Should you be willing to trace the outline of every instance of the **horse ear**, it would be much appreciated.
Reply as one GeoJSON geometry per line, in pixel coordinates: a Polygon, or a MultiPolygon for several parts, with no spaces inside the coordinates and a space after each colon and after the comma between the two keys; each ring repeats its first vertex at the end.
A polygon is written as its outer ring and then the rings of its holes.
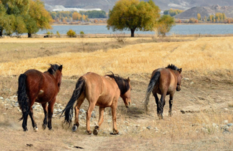
{"type": "Polygon", "coordinates": [[[52,74],[54,73],[54,69],[53,68],[49,68],[48,71],[51,75],[52,74]]]}
{"type": "Polygon", "coordinates": [[[128,77],[127,81],[130,82],[130,78],[128,77]]]}
{"type": "Polygon", "coordinates": [[[180,68],[179,71],[180,74],[182,72],[182,68],[180,68]]]}
{"type": "Polygon", "coordinates": [[[63,66],[61,64],[58,69],[61,71],[62,71],[63,66]]]}

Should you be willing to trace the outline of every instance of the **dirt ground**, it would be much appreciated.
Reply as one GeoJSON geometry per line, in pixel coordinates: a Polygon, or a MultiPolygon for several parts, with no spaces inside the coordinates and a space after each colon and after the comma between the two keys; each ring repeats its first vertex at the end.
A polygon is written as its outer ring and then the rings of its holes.
{"type": "MultiPolygon", "coordinates": [[[[39,111],[34,111],[35,119],[39,129],[38,133],[33,131],[30,120],[28,120],[28,132],[23,132],[21,124],[18,120],[22,115],[18,108],[7,104],[8,99],[16,95],[18,84],[17,82],[18,74],[5,73],[6,65],[10,62],[16,64],[23,60],[37,58],[52,57],[69,50],[70,53],[75,53],[75,46],[83,47],[74,42],[69,44],[61,44],[55,45],[53,42],[49,43],[36,43],[32,45],[29,43],[5,43],[4,41],[3,46],[10,51],[6,51],[0,48],[0,53],[3,59],[0,62],[0,69],[5,69],[0,71],[0,102],[0,150],[99,150],[112,150],[116,151],[145,150],[218,150],[233,150],[233,113],[233,78],[232,80],[233,70],[228,69],[214,70],[202,73],[196,70],[183,71],[182,90],[175,93],[172,118],[168,116],[168,98],[167,96],[163,120],[159,120],[156,113],[156,105],[153,96],[150,96],[149,108],[149,112],[144,112],[143,103],[145,93],[149,80],[150,73],[130,73],[126,75],[131,77],[132,91],[132,103],[129,109],[125,108],[123,101],[119,99],[117,114],[117,124],[120,135],[115,136],[109,135],[112,130],[112,125],[110,109],[105,109],[104,121],[102,125],[98,136],[91,135],[87,135],[85,131],[86,123],[85,117],[79,120],[81,124],[76,132],[72,132],[70,127],[63,124],[64,117],[59,118],[59,115],[55,114],[53,118],[53,130],[42,130],[43,112],[39,111]],[[31,54],[27,53],[31,48],[35,49],[31,54]],[[46,50],[52,52],[45,55],[46,50]],[[18,52],[15,52],[16,48],[18,52]]],[[[72,75],[64,74],[62,81],[61,89],[57,97],[57,102],[65,107],[71,96],[77,80],[82,74],[72,75]]],[[[98,107],[95,107],[96,116],[91,119],[91,128],[93,129],[98,120],[98,107]]],[[[136,45],[133,43],[129,43],[123,44],[112,40],[112,45],[118,45],[122,48],[136,45]]],[[[88,104],[86,100],[81,108],[87,110],[88,104]]],[[[142,43],[148,43],[148,41],[138,40],[142,43]]],[[[111,46],[105,49],[112,50],[111,46]]],[[[102,47],[101,43],[95,44],[102,47]]],[[[90,47],[91,52],[95,50],[90,47]]],[[[171,42],[166,42],[169,46],[171,42]]]]}

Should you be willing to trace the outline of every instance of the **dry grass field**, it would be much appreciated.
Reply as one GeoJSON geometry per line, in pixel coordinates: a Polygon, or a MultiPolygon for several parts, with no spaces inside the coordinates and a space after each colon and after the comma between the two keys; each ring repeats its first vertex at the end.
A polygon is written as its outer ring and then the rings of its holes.
{"type": "MultiPolygon", "coordinates": [[[[82,150],[172,150],[233,150],[233,78],[233,66],[232,62],[233,54],[233,37],[179,37],[157,38],[142,37],[140,38],[125,38],[121,39],[113,38],[53,38],[49,39],[35,38],[31,39],[21,38],[0,39],[0,98],[0,118],[0,150],[79,150],[78,146],[83,148],[82,150]],[[119,136],[112,136],[109,134],[112,130],[112,124],[110,110],[106,108],[104,117],[104,121],[98,136],[90,135],[85,134],[85,119],[81,119],[81,125],[77,132],[72,132],[68,126],[62,124],[64,119],[55,114],[53,121],[53,131],[42,130],[43,113],[40,111],[35,111],[35,118],[39,128],[38,132],[33,132],[30,119],[28,123],[29,132],[24,133],[21,127],[21,123],[17,120],[22,116],[16,107],[9,105],[8,101],[16,94],[18,84],[17,81],[18,75],[29,69],[34,68],[44,72],[51,63],[63,64],[63,79],[60,92],[57,97],[57,103],[65,106],[71,96],[77,80],[82,74],[90,71],[103,75],[110,71],[118,74],[125,78],[130,76],[132,85],[132,104],[130,108],[126,109],[122,100],[119,100],[117,115],[117,125],[120,132],[119,136]],[[156,106],[153,96],[150,97],[149,108],[149,113],[144,112],[143,101],[148,82],[152,71],[157,68],[166,66],[171,63],[183,68],[183,73],[182,88],[180,92],[176,92],[174,100],[173,111],[173,117],[168,116],[168,98],[167,96],[163,120],[158,120],[156,113],[156,106]]],[[[98,120],[98,109],[96,106],[95,110],[97,117],[91,119],[91,129],[98,120]]],[[[81,108],[86,110],[88,106],[87,100],[81,108]]]]}

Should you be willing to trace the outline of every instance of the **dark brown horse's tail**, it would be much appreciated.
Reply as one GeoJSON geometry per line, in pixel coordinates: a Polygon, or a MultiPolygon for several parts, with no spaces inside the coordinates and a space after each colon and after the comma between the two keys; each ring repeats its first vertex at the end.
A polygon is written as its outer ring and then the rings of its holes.
{"type": "Polygon", "coordinates": [[[84,81],[83,77],[80,77],[77,83],[76,82],[76,87],[70,100],[63,111],[62,110],[62,115],[65,111],[65,122],[69,123],[69,125],[72,121],[73,115],[73,106],[75,102],[80,96],[84,90],[85,86],[85,79],[84,81]]]}
{"type": "Polygon", "coordinates": [[[27,76],[25,74],[21,74],[19,77],[18,82],[18,102],[20,107],[22,111],[23,116],[22,117],[20,120],[21,120],[28,115],[29,111],[29,99],[27,95],[26,86],[26,82],[27,76]]]}
{"type": "Polygon", "coordinates": [[[149,97],[154,87],[158,81],[160,76],[160,71],[159,71],[155,72],[155,73],[152,77],[148,86],[147,90],[144,104],[146,111],[148,111],[148,109],[149,97]]]}

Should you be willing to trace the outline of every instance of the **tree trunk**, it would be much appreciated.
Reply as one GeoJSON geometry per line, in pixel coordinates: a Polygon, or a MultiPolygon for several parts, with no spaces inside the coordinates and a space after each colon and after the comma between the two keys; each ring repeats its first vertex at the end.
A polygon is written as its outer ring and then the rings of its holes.
{"type": "Polygon", "coordinates": [[[32,36],[32,34],[30,33],[28,33],[28,38],[31,38],[32,36]]]}
{"type": "Polygon", "coordinates": [[[3,34],[3,30],[0,30],[0,36],[1,38],[3,34]]]}
{"type": "Polygon", "coordinates": [[[135,29],[131,29],[131,37],[135,37],[134,36],[135,29]]]}

